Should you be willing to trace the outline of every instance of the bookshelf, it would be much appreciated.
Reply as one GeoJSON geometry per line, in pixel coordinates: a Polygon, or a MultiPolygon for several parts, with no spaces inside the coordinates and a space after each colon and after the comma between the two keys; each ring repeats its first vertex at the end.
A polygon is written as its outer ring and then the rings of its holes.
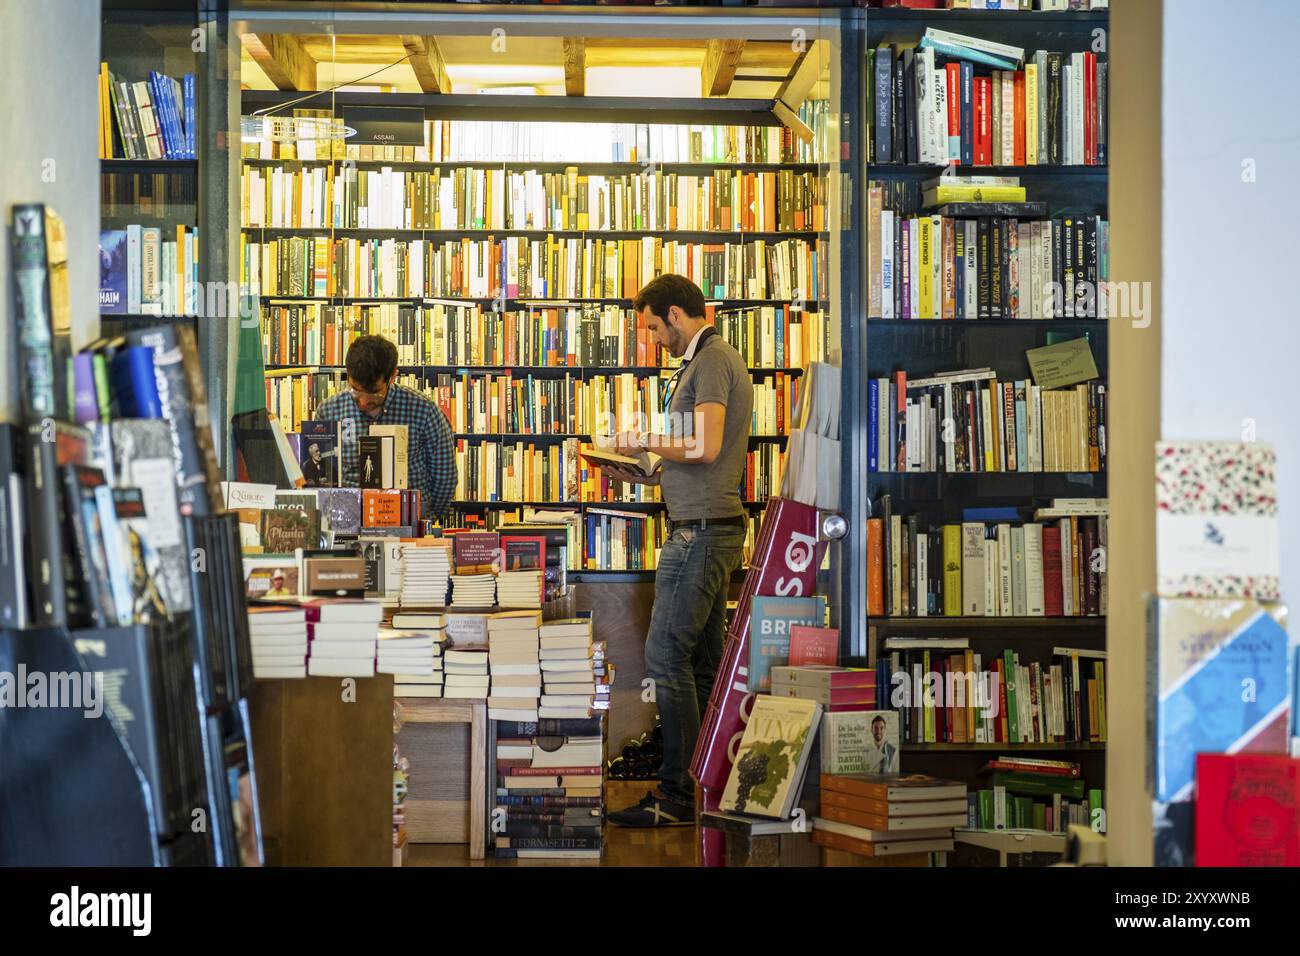
{"type": "MultiPolygon", "coordinates": [[[[930,27],[1023,48],[1030,64],[1036,50],[1077,53],[1105,49],[1108,11],[1069,12],[871,9],[865,17],[863,123],[873,128],[865,140],[864,186],[880,184],[887,203],[889,196],[915,195],[917,203],[899,211],[902,218],[933,215],[920,201],[922,184],[943,174],[1017,177],[1029,200],[1045,202],[1049,219],[1108,217],[1109,166],[1105,165],[961,165],[950,169],[938,163],[881,162],[875,152],[875,90],[866,55],[887,43],[910,45],[930,27]]],[[[910,381],[960,369],[991,368],[999,383],[1032,379],[1024,351],[1063,340],[1087,336],[1102,384],[1108,380],[1108,321],[1063,315],[1044,319],[1032,305],[1015,318],[997,315],[961,320],[886,317],[868,307],[863,309],[864,367],[869,378],[883,378],[903,369],[910,381]]],[[[1053,498],[1107,498],[1105,467],[1088,471],[868,471],[866,497],[875,504],[888,494],[893,514],[918,515],[922,531],[962,521],[967,508],[1016,507],[1026,523],[1053,498]]],[[[863,654],[862,661],[889,661],[888,639],[965,639],[972,654],[982,656],[984,670],[1009,651],[1023,664],[1051,664],[1053,647],[1105,650],[1106,617],[942,616],[899,617],[864,614],[866,643],[849,649],[863,654]]],[[[1000,753],[1078,762],[1089,788],[1104,788],[1106,743],[1095,739],[1024,742],[945,742],[941,730],[938,741],[902,740],[903,770],[962,780],[974,789],[991,785],[979,772],[986,761],[1000,753]]],[[[869,287],[874,236],[869,205],[864,199],[861,227],[865,241],[863,295],[869,287]]],[[[970,741],[973,736],[960,718],[953,732],[970,741]]],[[[857,406],[861,427],[867,431],[866,401],[857,406]]],[[[990,76],[991,68],[975,64],[974,77],[990,76]]],[[[934,649],[944,661],[952,650],[934,649]]],[[[938,57],[936,68],[953,61],[938,57]]]]}
{"type": "MultiPolygon", "coordinates": [[[[517,383],[527,376],[546,381],[560,379],[577,384],[575,393],[562,398],[557,415],[562,430],[525,432],[472,431],[457,427],[452,419],[455,440],[470,448],[488,443],[501,443],[503,449],[521,443],[541,450],[564,444],[567,452],[580,441],[591,441],[591,434],[564,428],[569,422],[585,425],[583,412],[591,406],[592,396],[608,396],[618,402],[618,395],[602,384],[630,374],[639,382],[660,379],[674,370],[671,364],[650,355],[650,362],[636,361],[632,354],[632,340],[624,336],[635,335],[634,323],[630,321],[630,286],[640,286],[658,271],[683,271],[656,257],[652,268],[645,261],[619,260],[613,280],[625,291],[623,296],[600,294],[600,285],[593,289],[588,284],[596,274],[580,271],[573,281],[577,287],[561,283],[556,293],[547,285],[548,295],[520,295],[507,297],[471,293],[497,290],[494,277],[485,288],[434,285],[438,266],[431,257],[451,240],[477,242],[486,257],[500,254],[504,264],[506,241],[540,243],[544,255],[554,242],[562,250],[565,243],[578,242],[579,258],[584,248],[600,251],[618,242],[657,240],[665,246],[687,244],[687,269],[691,268],[689,255],[698,255],[700,248],[727,250],[727,260],[715,259],[717,267],[746,263],[766,272],[771,264],[763,262],[764,249],[789,240],[798,240],[797,254],[806,257],[804,274],[812,284],[807,299],[800,297],[802,289],[792,289],[794,295],[785,295],[786,289],[765,280],[756,289],[749,282],[744,272],[732,273],[726,281],[739,284],[735,290],[753,293],[744,297],[707,295],[714,290],[710,282],[705,284],[706,300],[719,315],[719,327],[724,328],[729,313],[741,312],[735,325],[743,336],[746,310],[772,309],[780,327],[781,316],[788,313],[787,331],[799,318],[816,316],[815,326],[802,321],[795,329],[803,351],[799,362],[768,362],[766,354],[749,368],[755,383],[775,386],[775,394],[788,396],[776,399],[788,421],[806,360],[823,357],[829,349],[824,313],[829,296],[827,232],[813,228],[762,229],[762,204],[754,222],[745,222],[746,228],[564,228],[570,221],[553,218],[569,207],[565,176],[555,174],[568,174],[568,184],[580,183],[584,192],[572,194],[575,202],[585,203],[588,182],[592,183],[592,202],[602,195],[608,203],[604,208],[612,216],[616,208],[644,216],[644,222],[665,225],[656,219],[668,214],[668,206],[653,207],[648,192],[657,193],[655,202],[676,203],[680,193],[673,192],[679,177],[697,192],[689,193],[697,204],[703,197],[716,203],[708,209],[695,208],[700,223],[727,225],[718,210],[724,208],[728,194],[703,191],[720,176],[729,183],[763,184],[772,222],[779,214],[783,226],[797,221],[793,218],[794,199],[802,201],[807,211],[806,225],[813,225],[813,203],[818,203],[817,225],[826,217],[824,164],[786,155],[788,161],[765,161],[761,151],[781,142],[780,134],[773,136],[770,130],[741,130],[710,136],[713,125],[741,126],[755,120],[757,107],[744,101],[727,100],[721,112],[714,108],[718,101],[673,101],[674,115],[653,114],[657,123],[690,123],[693,130],[703,129],[692,148],[712,150],[726,141],[729,149],[752,150],[759,161],[739,161],[713,152],[708,158],[691,156],[690,161],[659,159],[660,153],[676,135],[682,144],[691,143],[690,137],[671,126],[630,140],[655,151],[647,161],[602,161],[584,153],[589,158],[558,161],[512,157],[494,160],[435,158],[438,150],[458,156],[456,144],[470,133],[457,131],[471,127],[442,123],[442,119],[488,120],[506,124],[531,120],[550,122],[575,120],[573,97],[541,103],[516,104],[508,96],[475,103],[483,108],[463,113],[457,97],[439,97],[435,100],[413,94],[334,94],[332,100],[335,107],[350,106],[416,105],[425,107],[425,150],[432,159],[416,158],[393,151],[373,155],[394,158],[370,158],[364,151],[369,147],[345,144],[346,155],[338,148],[319,150],[314,158],[275,157],[278,147],[262,146],[245,150],[244,215],[251,216],[255,187],[259,210],[257,222],[289,222],[298,220],[284,217],[287,201],[300,212],[303,184],[323,182],[324,197],[310,209],[311,221],[329,225],[299,226],[244,225],[242,231],[245,253],[244,273],[250,294],[255,294],[262,307],[264,336],[277,335],[266,330],[276,310],[357,308],[378,310],[400,308],[421,323],[432,307],[442,305],[449,310],[446,322],[449,329],[457,317],[484,324],[474,326],[482,335],[482,348],[511,348],[534,331],[527,323],[545,312],[566,311],[561,319],[559,361],[538,365],[535,361],[522,364],[501,361],[502,352],[484,356],[484,362],[430,361],[429,340],[423,331],[415,331],[412,345],[418,361],[398,361],[404,383],[429,393],[438,385],[455,392],[480,375],[510,376],[517,383]],[[456,177],[497,174],[509,182],[522,182],[533,175],[546,179],[546,195],[528,193],[528,214],[540,216],[557,228],[393,228],[332,225],[337,222],[357,222],[358,194],[345,193],[345,170],[349,176],[352,169],[401,177],[392,181],[410,190],[404,198],[419,203],[417,184],[428,182],[431,190],[439,182],[464,182],[456,177]],[[267,243],[275,240],[315,240],[318,253],[322,244],[329,249],[324,255],[342,255],[336,240],[361,240],[361,255],[365,256],[371,240],[400,243],[399,260],[407,263],[408,271],[415,260],[401,258],[419,247],[425,257],[423,290],[385,287],[384,291],[409,293],[404,295],[346,294],[363,291],[352,286],[349,275],[330,273],[328,295],[319,294],[324,288],[302,290],[310,294],[276,294],[273,290],[284,285],[266,285],[281,281],[275,274],[268,276],[268,259],[253,260],[253,256],[264,256],[267,243]],[[574,361],[574,334],[582,318],[602,317],[617,326],[621,357],[634,360],[615,363],[574,361]],[[600,193],[607,182],[638,183],[648,190],[638,201],[645,205],[620,205],[631,194],[600,193]],[[786,173],[802,178],[799,191],[787,186],[786,173]],[[494,329],[525,330],[516,340],[512,331],[494,332],[494,329]],[[470,310],[452,315],[450,309],[461,306],[470,310]],[[599,390],[589,393],[581,391],[594,384],[599,390]],[[260,284],[249,273],[256,267],[260,284]],[[297,192],[291,194],[285,184],[292,183],[297,192]],[[547,200],[544,209],[533,200],[547,200]],[[281,197],[271,192],[284,186],[281,197]],[[578,292],[577,295],[564,295],[564,292],[578,292]]],[[[472,497],[458,493],[452,503],[453,514],[448,524],[462,526],[481,521],[491,528],[506,513],[525,509],[562,510],[580,514],[585,529],[588,516],[604,511],[644,516],[640,521],[651,522],[652,534],[662,535],[663,503],[658,501],[564,500],[563,496],[538,501],[534,495],[523,496],[523,501],[496,500],[495,497],[472,497]]],[[[278,361],[287,354],[281,349],[273,353],[270,339],[264,349],[265,371],[269,383],[306,375],[313,378],[308,387],[319,398],[342,382],[344,368],[340,364],[278,361]]],[[[482,220],[490,219],[490,207],[475,206],[458,190],[454,198],[456,210],[438,204],[439,191],[428,192],[426,202],[431,203],[421,215],[458,216],[457,222],[474,223],[475,209],[482,220]]],[[[610,113],[613,104],[594,104],[580,119],[589,123],[624,122],[637,131],[651,114],[643,109],[610,113]]],[[[571,567],[571,580],[648,581],[652,578],[652,570],[599,571],[571,567]]],[[[764,428],[749,441],[751,452],[767,447],[782,452],[787,436],[764,428]]],[[[243,95],[245,112],[285,101],[281,93],[245,91],[243,95]]],[[[284,415],[278,393],[271,395],[272,388],[287,386],[268,386],[268,407],[272,414],[284,415]]],[[[751,525],[762,510],[764,501],[745,500],[745,509],[751,514],[751,525]]],[[[409,226],[416,221],[415,207],[408,200],[404,219],[387,218],[409,226]]],[[[281,312],[287,322],[301,321],[302,312],[281,312]]],[[[643,405],[623,409],[625,411],[640,407],[650,413],[653,404],[642,394],[643,405]]],[[[729,216],[740,216],[740,205],[726,206],[729,216]]],[[[601,140],[594,148],[616,149],[613,138],[607,148],[601,140]]],[[[300,420],[295,407],[290,420],[300,420]]],[[[506,216],[519,212],[507,206],[506,216]]],[[[761,461],[753,466],[767,473],[761,461]]],[[[342,343],[335,349],[341,358],[342,343]]],[[[512,225],[508,219],[493,220],[512,225]]],[[[770,116],[761,123],[770,126],[770,116]]],[[[308,102],[304,107],[321,105],[308,102]]],[[[316,276],[319,283],[319,259],[316,276]]]]}

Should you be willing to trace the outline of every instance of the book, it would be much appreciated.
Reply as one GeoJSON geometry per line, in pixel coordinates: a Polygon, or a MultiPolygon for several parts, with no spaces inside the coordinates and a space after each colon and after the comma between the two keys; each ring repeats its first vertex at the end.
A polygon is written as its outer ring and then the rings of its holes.
{"type": "Polygon", "coordinates": [[[1173,597],[1253,598],[1259,600],[1278,600],[1280,593],[1279,546],[1275,478],[1275,453],[1271,446],[1254,443],[1216,442],[1159,442],[1156,448],[1157,563],[1159,595],[1173,597]]]}
{"type": "Polygon", "coordinates": [[[795,624],[790,627],[790,647],[788,662],[791,666],[810,664],[837,665],[839,658],[839,633],[837,629],[813,627],[795,624]]]}
{"type": "Polygon", "coordinates": [[[629,456],[593,446],[585,446],[578,451],[583,459],[595,465],[614,467],[645,477],[650,477],[660,470],[662,462],[661,458],[648,452],[643,452],[635,456],[629,456]]]}
{"type": "Polygon", "coordinates": [[[57,417],[60,410],[56,402],[62,395],[62,362],[55,353],[57,333],[70,334],[67,291],[66,239],[61,219],[49,208],[39,203],[13,206],[9,226],[12,283],[18,350],[19,391],[22,412],[27,419],[57,417]]]}
{"type": "Polygon", "coordinates": [[[1196,759],[1195,863],[1199,867],[1230,866],[1300,866],[1300,827],[1296,827],[1300,811],[1300,760],[1286,755],[1200,753],[1196,759]]]}
{"type": "Polygon", "coordinates": [[[836,713],[827,713],[822,716],[820,731],[820,772],[834,774],[857,773],[897,773],[899,768],[899,748],[898,715],[895,711],[862,710],[836,713]]]}
{"type": "Polygon", "coordinates": [[[341,473],[342,421],[309,421],[302,421],[300,428],[301,442],[300,464],[305,486],[313,488],[335,486],[339,484],[341,473]]]}
{"type": "Polygon", "coordinates": [[[771,687],[771,666],[787,663],[789,653],[790,627],[796,624],[819,628],[823,623],[825,611],[825,600],[822,596],[781,598],[769,596],[754,596],[750,606],[751,623],[748,685],[752,691],[764,691],[771,687]]]}
{"type": "Polygon", "coordinates": [[[1152,608],[1155,648],[1150,660],[1156,692],[1154,737],[1155,797],[1161,803],[1187,801],[1193,797],[1197,753],[1287,753],[1291,700],[1287,677],[1286,607],[1278,604],[1261,604],[1247,599],[1159,598],[1152,608]]]}
{"type": "Polygon", "coordinates": [[[964,784],[920,774],[899,775],[861,773],[857,774],[836,774],[822,773],[821,778],[821,787],[823,791],[827,790],[866,797],[884,802],[929,801],[965,798],[967,788],[964,784]]]}
{"type": "Polygon", "coordinates": [[[774,698],[760,695],[756,698],[737,751],[737,756],[719,805],[725,811],[784,819],[789,817],[797,800],[821,713],[821,706],[813,701],[774,698]]]}

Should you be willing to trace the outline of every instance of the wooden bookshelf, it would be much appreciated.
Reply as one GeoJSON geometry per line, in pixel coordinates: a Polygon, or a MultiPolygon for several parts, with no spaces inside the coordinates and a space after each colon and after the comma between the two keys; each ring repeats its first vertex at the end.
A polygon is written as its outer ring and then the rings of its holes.
{"type": "Polygon", "coordinates": [[[921,753],[961,753],[975,751],[1000,751],[1029,753],[1044,752],[1084,753],[1105,750],[1105,742],[1067,742],[1008,743],[902,743],[901,748],[902,752],[921,753]]]}
{"type": "Polygon", "coordinates": [[[872,626],[886,632],[894,633],[918,630],[953,630],[994,631],[1004,629],[1031,630],[1065,630],[1083,628],[1105,628],[1106,618],[1102,616],[1041,617],[999,616],[970,617],[966,616],[932,616],[918,617],[871,617],[872,626]]]}

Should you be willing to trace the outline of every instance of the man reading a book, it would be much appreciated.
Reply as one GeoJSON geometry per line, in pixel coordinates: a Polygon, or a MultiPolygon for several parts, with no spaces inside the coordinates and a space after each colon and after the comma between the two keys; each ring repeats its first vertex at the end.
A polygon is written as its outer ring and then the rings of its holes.
{"type": "Polygon", "coordinates": [[[664,754],[660,786],[635,806],[610,814],[610,820],[621,825],[648,827],[694,823],[694,785],[688,771],[723,649],[725,610],[732,573],[741,565],[747,520],[739,491],[747,450],[753,403],[753,385],[746,364],[737,351],[721,337],[706,316],[704,295],[692,281],[672,274],[657,277],[640,291],[633,306],[654,342],[685,361],[671,381],[665,399],[667,434],[621,430],[614,440],[615,451],[631,456],[647,450],[660,458],[660,468],[651,475],[608,467],[605,472],[620,480],[659,486],[667,507],[668,533],[657,565],[654,602],[645,653],[647,673],[651,678],[662,724],[664,754]]]}
{"type": "Polygon", "coordinates": [[[341,446],[343,487],[359,487],[358,439],[367,434],[371,424],[405,424],[409,430],[408,448],[409,486],[419,490],[421,517],[425,519],[439,518],[445,514],[454,493],[456,482],[453,435],[447,420],[438,405],[420,393],[397,384],[398,354],[395,345],[381,336],[367,335],[356,339],[349,348],[346,357],[348,389],[326,400],[317,410],[318,419],[345,421],[341,446]]]}

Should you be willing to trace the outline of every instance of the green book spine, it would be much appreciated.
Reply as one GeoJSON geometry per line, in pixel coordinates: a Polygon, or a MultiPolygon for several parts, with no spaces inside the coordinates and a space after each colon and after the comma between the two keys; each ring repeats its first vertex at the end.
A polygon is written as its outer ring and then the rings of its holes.
{"type": "Polygon", "coordinates": [[[1033,820],[1032,824],[1035,829],[1042,830],[1047,830],[1046,813],[1047,808],[1046,804],[1035,802],[1032,808],[1032,812],[1033,820]]]}
{"type": "Polygon", "coordinates": [[[994,793],[992,789],[982,789],[978,791],[979,809],[979,828],[990,829],[994,827],[994,793]]]}
{"type": "Polygon", "coordinates": [[[996,771],[993,775],[993,786],[1005,786],[1009,792],[1041,796],[1049,796],[1055,792],[1074,799],[1081,799],[1084,795],[1084,783],[1082,779],[1074,779],[1062,777],[1059,781],[1050,779],[1048,775],[1003,771],[996,771]]]}
{"type": "Polygon", "coordinates": [[[1018,716],[1016,669],[1012,650],[1008,648],[1004,652],[1004,678],[1006,682],[1007,711],[1009,743],[1017,743],[1021,741],[1018,716]]]}

